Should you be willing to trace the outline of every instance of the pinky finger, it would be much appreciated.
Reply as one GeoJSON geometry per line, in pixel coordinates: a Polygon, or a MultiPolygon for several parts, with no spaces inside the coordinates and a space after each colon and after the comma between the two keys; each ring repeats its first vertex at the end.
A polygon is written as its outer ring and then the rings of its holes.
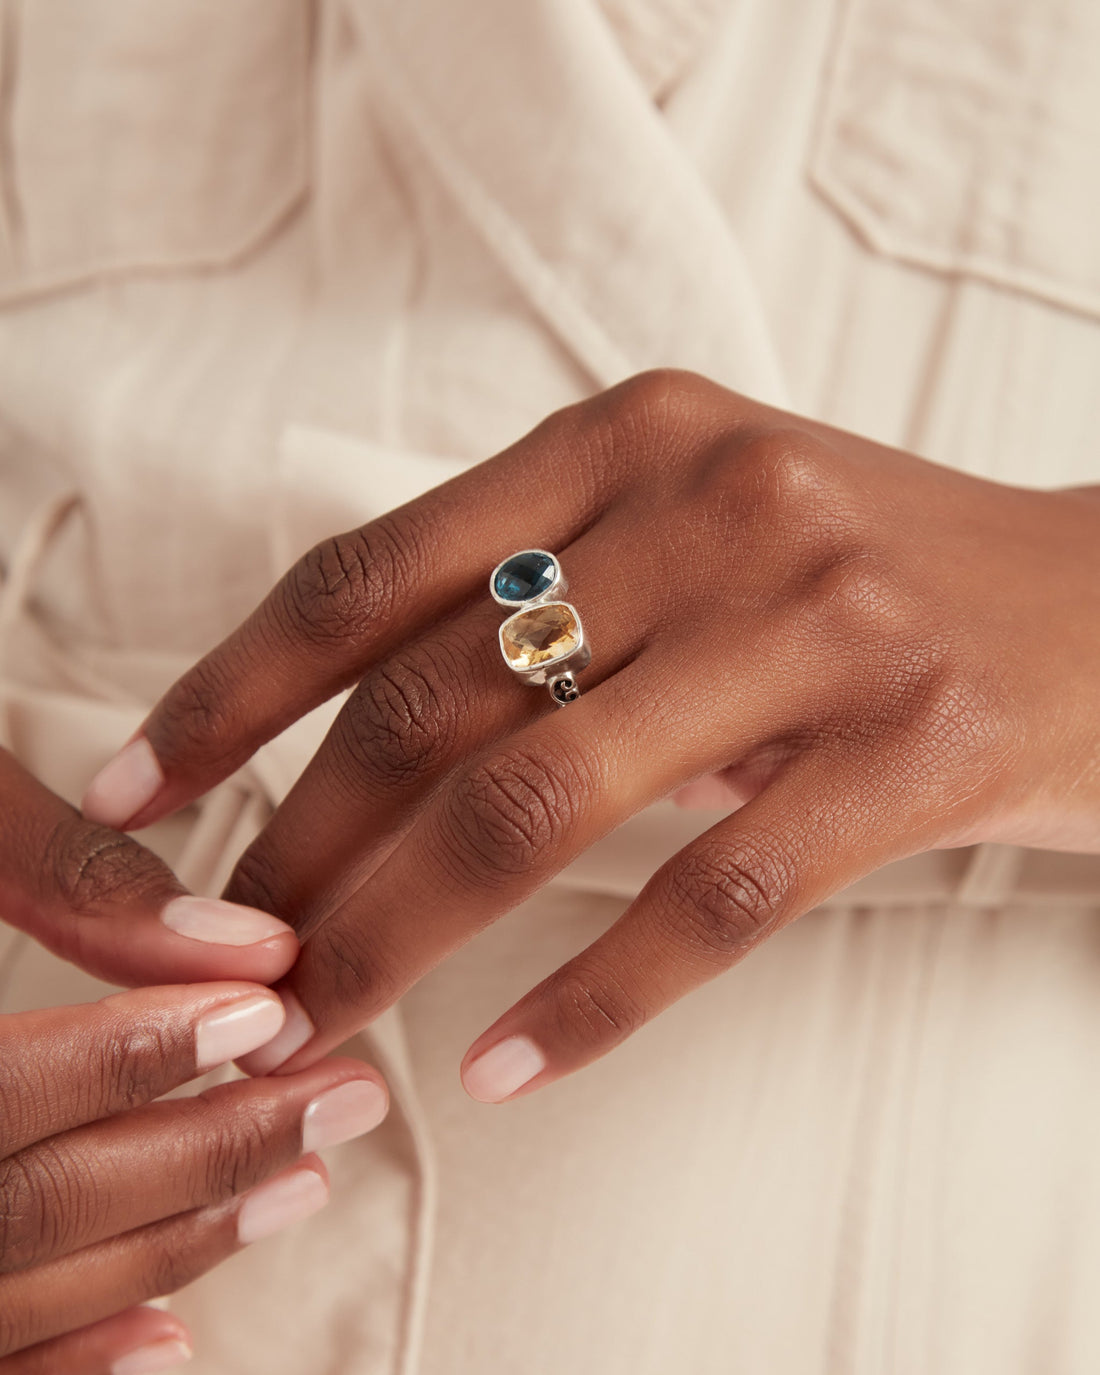
{"type": "Polygon", "coordinates": [[[75,1331],[37,1344],[0,1360],[0,1375],[153,1375],[157,1372],[176,1370],[190,1359],[191,1349],[188,1330],[174,1315],[149,1307],[136,1307],[75,1331]]]}
{"type": "MultiPolygon", "coordinates": [[[[120,1235],[41,1266],[0,1277],[0,1357],[8,1353],[8,1360],[0,1359],[0,1375],[81,1375],[81,1367],[18,1364],[33,1357],[35,1344],[76,1337],[71,1328],[94,1323],[104,1315],[178,1291],[242,1247],[317,1212],[328,1200],[328,1174],[317,1155],[310,1155],[229,1203],[188,1212],[120,1235]]],[[[144,1375],[144,1367],[133,1362],[128,1367],[120,1353],[115,1369],[90,1365],[87,1370],[105,1375],[144,1375]]]]}
{"type": "Polygon", "coordinates": [[[476,1041],[464,1058],[461,1075],[468,1094],[481,1101],[496,1102],[538,1088],[601,1057],[674,1001],[735,964],[783,926],[862,875],[906,852],[900,824],[884,825],[884,819],[903,814],[905,780],[881,766],[873,778],[865,760],[835,758],[825,751],[799,757],[753,800],[703,834],[663,865],[609,930],[529,993],[476,1041]]]}

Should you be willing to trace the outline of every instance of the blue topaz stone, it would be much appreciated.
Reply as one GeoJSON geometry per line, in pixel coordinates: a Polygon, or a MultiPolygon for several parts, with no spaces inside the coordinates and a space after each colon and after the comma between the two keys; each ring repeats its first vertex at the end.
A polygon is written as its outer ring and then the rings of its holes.
{"type": "Polygon", "coordinates": [[[492,590],[497,601],[511,605],[519,605],[542,595],[560,582],[560,571],[556,559],[545,551],[535,550],[526,550],[511,556],[500,564],[493,573],[492,590]]]}

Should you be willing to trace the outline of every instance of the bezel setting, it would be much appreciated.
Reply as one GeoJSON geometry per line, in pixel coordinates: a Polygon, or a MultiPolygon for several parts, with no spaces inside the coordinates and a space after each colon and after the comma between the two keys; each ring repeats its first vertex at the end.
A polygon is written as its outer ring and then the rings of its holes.
{"type": "Polygon", "coordinates": [[[491,595],[498,605],[511,609],[518,609],[551,601],[559,601],[567,589],[568,584],[557,556],[546,550],[535,548],[517,550],[498,563],[490,576],[489,583],[491,595]],[[554,570],[554,577],[544,590],[532,598],[514,600],[505,598],[499,595],[496,589],[497,576],[506,565],[528,554],[539,555],[549,560],[554,570]]]}
{"type": "Polygon", "coordinates": [[[559,598],[547,600],[539,597],[520,604],[513,614],[505,619],[497,630],[502,656],[509,669],[525,683],[536,686],[543,685],[567,672],[576,673],[591,662],[591,650],[585,639],[583,624],[575,606],[559,598]],[[518,666],[511,660],[505,647],[506,632],[511,625],[520,620],[529,612],[548,605],[564,607],[571,615],[574,621],[576,643],[568,650],[535,666],[528,668],[518,666]]]}
{"type": "MultiPolygon", "coordinates": [[[[574,675],[591,662],[591,652],[578,609],[564,598],[568,583],[557,556],[548,550],[534,548],[515,551],[495,566],[489,579],[490,593],[496,603],[510,612],[498,629],[498,641],[505,664],[520,681],[531,686],[547,685],[552,702],[559,708],[578,699],[581,691],[574,675]],[[532,666],[517,664],[509,654],[506,644],[509,628],[526,616],[543,608],[561,607],[572,624],[559,626],[564,641],[568,637],[569,648],[532,666]],[[538,577],[552,571],[551,580],[539,593],[525,598],[513,599],[502,596],[497,590],[497,579],[508,565],[531,556],[545,561],[531,584],[536,586],[538,577]]],[[[516,653],[539,651],[539,633],[544,630],[548,633],[545,644],[552,643],[553,623],[548,626],[531,628],[531,637],[524,646],[522,639],[512,637],[510,642],[516,653]]]]}

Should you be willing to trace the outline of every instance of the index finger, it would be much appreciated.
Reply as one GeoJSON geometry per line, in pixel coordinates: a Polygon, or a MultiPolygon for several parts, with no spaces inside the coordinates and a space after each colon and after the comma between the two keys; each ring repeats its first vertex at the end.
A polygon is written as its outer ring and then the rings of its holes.
{"type": "Polygon", "coordinates": [[[298,560],[247,619],[170,688],[133,739],[93,780],[82,803],[86,818],[127,830],[144,826],[185,804],[233,772],[266,742],[310,710],[359,679],[368,666],[444,614],[480,593],[487,569],[529,541],[532,530],[554,548],[571,542],[607,500],[608,490],[592,480],[568,482],[569,465],[580,475],[593,455],[595,440],[563,411],[509,449],[368,524],[323,541],[298,560]]]}

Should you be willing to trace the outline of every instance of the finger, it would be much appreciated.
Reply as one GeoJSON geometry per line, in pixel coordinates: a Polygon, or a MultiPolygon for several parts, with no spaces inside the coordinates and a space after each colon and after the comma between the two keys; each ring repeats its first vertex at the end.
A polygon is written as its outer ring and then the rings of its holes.
{"type": "MultiPolygon", "coordinates": [[[[251,1072],[299,1068],[377,1015],[445,955],[528,896],[600,836],[686,778],[716,766],[720,751],[735,757],[771,731],[790,700],[785,665],[774,656],[752,663],[753,692],[740,692],[732,671],[718,684],[686,681],[680,648],[670,640],[660,651],[646,652],[566,709],[543,717],[467,764],[447,780],[392,855],[307,938],[298,963],[278,989],[288,1006],[288,1022],[278,1037],[242,1063],[251,1072]],[[724,709],[731,719],[725,733],[715,729],[715,714],[724,709]]],[[[813,691],[809,673],[801,690],[813,691]]]]}
{"type": "Polygon", "coordinates": [[[181,1289],[243,1247],[316,1213],[328,1199],[328,1174],[318,1156],[311,1155],[232,1202],[180,1215],[100,1243],[28,1271],[0,1276],[0,1357],[44,1341],[123,1309],[181,1289]]]}
{"type": "Polygon", "coordinates": [[[838,759],[834,750],[822,749],[794,760],[758,797],[710,829],[664,864],[610,929],[521,1000],[475,1041],[461,1062],[466,1090],[479,1101],[497,1102],[540,1087],[599,1058],[680,997],[739,962],[759,944],[827,896],[883,864],[912,851],[900,819],[913,782],[860,754],[838,759]]]}
{"type": "Polygon", "coordinates": [[[576,538],[636,479],[643,461],[667,467],[685,446],[684,410],[690,408],[692,441],[700,444],[731,429],[731,395],[698,378],[658,372],[630,379],[606,394],[554,414],[509,449],[377,520],[318,545],[296,564],[248,619],[169,690],[133,741],[94,779],[84,802],[87,816],[114,826],[140,827],[178,807],[232,772],[260,746],[318,703],[358,680],[365,669],[478,594],[493,566],[537,535],[541,546],[557,552],[576,538]]]}
{"type": "MultiPolygon", "coordinates": [[[[486,593],[479,605],[467,608],[373,666],[352,694],[317,753],[277,812],[241,859],[226,890],[227,898],[277,911],[303,938],[378,866],[446,775],[494,742],[555,711],[545,688],[524,687],[502,661],[498,636],[502,610],[486,593]]],[[[601,521],[560,555],[570,579],[568,596],[582,607],[586,639],[599,650],[583,679],[586,694],[620,670],[640,652],[660,611],[660,585],[607,584],[608,553],[633,538],[614,517],[601,521]]]]}
{"type": "Polygon", "coordinates": [[[93,781],[84,800],[85,815],[110,825],[138,827],[183,804],[235,770],[260,746],[306,712],[359,678],[364,668],[480,592],[491,568],[538,529],[554,550],[568,543],[598,512],[592,481],[574,483],[570,501],[562,501],[562,420],[555,418],[496,459],[467,471],[403,507],[316,546],[294,565],[247,620],[171,688],[144,724],[143,730],[93,781]]]}
{"type": "Polygon", "coordinates": [[[127,1114],[99,1121],[31,1146],[0,1163],[0,1197],[4,1204],[0,1227],[0,1273],[23,1270],[166,1217],[222,1202],[248,1189],[308,1151],[325,1148],[372,1130],[386,1116],[387,1094],[379,1075],[357,1060],[326,1061],[299,1075],[225,1083],[196,1097],[152,1103],[127,1114]]]}
{"type": "Polygon", "coordinates": [[[178,1368],[189,1360],[192,1352],[187,1328],[173,1315],[148,1306],[139,1306],[59,1337],[39,1343],[0,1360],[0,1375],[149,1375],[178,1368]]]}
{"type": "Polygon", "coordinates": [[[0,1015],[0,1157],[11,1155],[25,1146],[55,1134],[146,1103],[210,1070],[266,1043],[281,1030],[285,1014],[279,998],[268,990],[248,985],[219,984],[153,988],[112,995],[97,1003],[0,1015]]]}
{"type": "Polygon", "coordinates": [[[500,609],[493,605],[463,611],[454,620],[400,650],[370,670],[344,706],[316,754],[266,826],[241,857],[223,895],[232,902],[265,905],[293,926],[300,940],[355,887],[366,878],[398,840],[444,775],[484,744],[553,708],[547,697],[512,682],[496,644],[500,609]]]}
{"type": "Polygon", "coordinates": [[[0,750],[0,902],[5,920],[24,930],[56,954],[113,983],[134,984],[239,979],[270,983],[288,969],[299,951],[295,935],[283,922],[264,912],[218,900],[190,896],[163,862],[127,836],[83,820],[75,810],[39,783],[8,754],[0,750]]]}

